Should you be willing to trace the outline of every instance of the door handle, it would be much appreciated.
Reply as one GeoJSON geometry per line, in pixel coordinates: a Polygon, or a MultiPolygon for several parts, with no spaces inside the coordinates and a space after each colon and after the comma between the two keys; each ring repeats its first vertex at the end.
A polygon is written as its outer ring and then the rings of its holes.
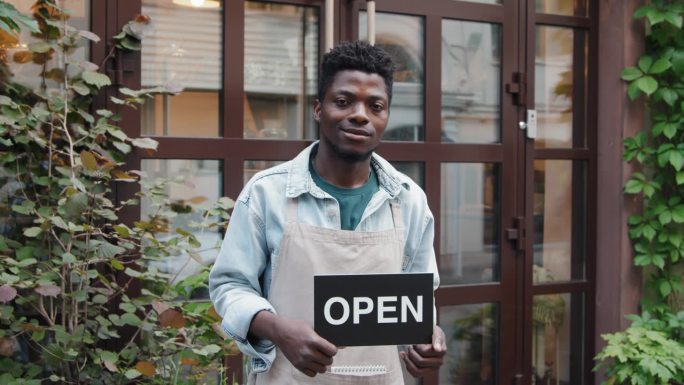
{"type": "Polygon", "coordinates": [[[515,247],[517,251],[524,251],[526,242],[525,235],[525,217],[519,216],[514,218],[514,227],[506,229],[506,238],[510,241],[515,242],[515,247]]]}

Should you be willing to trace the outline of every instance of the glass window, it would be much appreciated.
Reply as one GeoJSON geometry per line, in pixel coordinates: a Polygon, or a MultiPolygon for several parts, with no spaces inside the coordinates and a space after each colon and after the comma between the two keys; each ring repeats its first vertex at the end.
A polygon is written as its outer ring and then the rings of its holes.
{"type": "Polygon", "coordinates": [[[178,96],[159,95],[152,101],[148,101],[142,108],[142,135],[197,137],[216,137],[221,135],[221,129],[219,125],[219,96],[222,86],[222,16],[221,3],[217,1],[143,0],[141,12],[150,17],[153,21],[142,42],[141,82],[143,87],[165,86],[174,89],[184,89],[178,96]]]}
{"type": "MultiPolygon", "coordinates": [[[[392,56],[395,66],[392,101],[390,107],[389,121],[382,140],[391,141],[422,141],[424,137],[424,41],[424,21],[422,17],[382,13],[376,13],[376,46],[380,47],[392,56]]],[[[367,41],[367,13],[362,11],[359,15],[359,38],[367,41]]]]}
{"type": "Polygon", "coordinates": [[[569,15],[586,16],[586,0],[536,0],[536,10],[538,13],[542,13],[564,15],[569,15]]]}
{"type": "Polygon", "coordinates": [[[499,281],[500,247],[499,231],[500,217],[500,167],[494,164],[472,163],[443,163],[441,170],[441,228],[439,265],[442,284],[466,284],[499,281]]]}
{"type": "Polygon", "coordinates": [[[565,160],[535,160],[534,165],[534,264],[533,281],[537,283],[555,281],[564,281],[584,278],[586,241],[586,162],[565,160]]]}
{"type": "Polygon", "coordinates": [[[554,384],[565,384],[580,385],[584,384],[584,370],[583,366],[584,358],[584,294],[561,294],[539,295],[533,297],[532,379],[531,384],[535,385],[554,384]]]}
{"type": "Polygon", "coordinates": [[[565,148],[586,147],[585,122],[574,122],[573,109],[580,103],[586,103],[586,97],[574,98],[574,86],[582,86],[586,91],[586,61],[581,61],[581,55],[585,55],[587,44],[584,32],[569,28],[538,26],[536,32],[535,89],[535,104],[538,115],[538,133],[534,143],[537,148],[565,148]],[[575,68],[578,64],[583,66],[582,79],[575,79],[575,68]]]}
{"type": "Polygon", "coordinates": [[[503,2],[503,0],[451,0],[454,1],[463,1],[480,3],[489,4],[502,4],[503,2]]]}
{"type": "Polygon", "coordinates": [[[418,162],[390,162],[398,171],[403,173],[410,177],[414,182],[424,189],[424,163],[418,162]]]}
{"type": "Polygon", "coordinates": [[[501,98],[500,94],[501,62],[501,29],[499,25],[493,24],[452,20],[443,20],[442,28],[442,141],[461,143],[497,143],[501,141],[501,98]]]}
{"type": "Polygon", "coordinates": [[[497,385],[498,369],[497,365],[499,332],[499,306],[495,303],[484,303],[479,304],[440,307],[440,326],[444,331],[448,342],[445,360],[439,371],[439,385],[497,385]]]}
{"type": "Polygon", "coordinates": [[[262,171],[280,164],[284,163],[286,161],[279,161],[257,160],[245,160],[243,167],[243,183],[246,184],[257,172],[262,171]]]}
{"type": "MultiPolygon", "coordinates": [[[[170,202],[189,206],[196,209],[205,202],[216,201],[221,196],[223,171],[221,161],[215,160],[148,159],[142,159],[141,165],[145,181],[151,182],[158,178],[180,181],[167,185],[167,192],[170,202]]],[[[174,255],[162,261],[156,261],[155,265],[158,269],[171,275],[170,282],[176,282],[199,271],[203,265],[207,266],[213,263],[217,255],[221,240],[221,234],[217,231],[194,229],[190,226],[192,222],[202,222],[201,214],[197,213],[177,215],[169,225],[169,237],[174,234],[176,228],[181,228],[194,234],[202,245],[197,253],[199,258],[184,254],[174,255]]],[[[155,208],[148,199],[143,199],[141,203],[141,218],[144,220],[154,212],[155,208]]]]}
{"type": "Polygon", "coordinates": [[[244,137],[262,139],[315,139],[317,135],[317,127],[313,117],[313,105],[317,92],[317,79],[319,51],[318,32],[319,17],[317,8],[288,5],[263,3],[254,1],[245,1],[244,84],[245,99],[244,106],[244,137]]]}

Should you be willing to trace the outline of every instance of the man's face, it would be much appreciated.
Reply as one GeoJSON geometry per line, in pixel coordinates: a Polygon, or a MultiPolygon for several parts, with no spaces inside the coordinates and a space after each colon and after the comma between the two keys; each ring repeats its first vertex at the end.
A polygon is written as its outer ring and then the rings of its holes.
{"type": "Polygon", "coordinates": [[[389,111],[389,104],[387,90],[384,79],[379,74],[371,74],[354,70],[345,70],[337,73],[332,84],[326,91],[323,101],[316,101],[314,107],[315,120],[319,123],[321,144],[327,146],[340,158],[353,161],[360,161],[368,159],[379,144],[383,133],[388,123],[389,111]]]}

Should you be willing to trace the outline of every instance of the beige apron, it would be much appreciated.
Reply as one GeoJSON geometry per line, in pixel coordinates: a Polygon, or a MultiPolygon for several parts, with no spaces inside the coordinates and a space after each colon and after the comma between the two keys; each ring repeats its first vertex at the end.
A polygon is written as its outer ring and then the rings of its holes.
{"type": "MultiPolygon", "coordinates": [[[[275,267],[269,299],[278,314],[288,318],[304,320],[313,325],[313,275],[321,274],[401,273],[403,258],[403,224],[399,203],[390,202],[395,228],[385,231],[365,232],[328,229],[297,223],[297,199],[288,199],[286,221],[280,248],[278,263],[275,267]]],[[[348,347],[339,349],[328,372],[311,378],[297,370],[286,358],[281,351],[277,349],[276,358],[270,370],[265,373],[251,374],[249,383],[259,385],[283,385],[306,384],[337,385],[403,385],[404,381],[397,346],[348,347]],[[382,374],[373,371],[380,367],[382,374]]]]}

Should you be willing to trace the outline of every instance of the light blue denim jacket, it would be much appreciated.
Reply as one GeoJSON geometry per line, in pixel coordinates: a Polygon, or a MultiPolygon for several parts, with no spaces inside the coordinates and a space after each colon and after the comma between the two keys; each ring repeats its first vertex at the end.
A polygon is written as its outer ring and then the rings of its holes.
{"type": "MultiPolygon", "coordinates": [[[[275,358],[276,351],[272,341],[247,338],[252,318],[260,311],[265,310],[276,313],[268,298],[274,267],[278,262],[279,248],[285,222],[285,210],[287,199],[294,198],[299,199],[298,222],[331,229],[341,229],[338,202],[315,184],[309,171],[310,152],[317,142],[311,145],[290,161],[258,173],[249,181],[237,199],[221,249],[209,276],[210,296],[218,313],[223,317],[222,327],[235,340],[240,350],[252,359],[252,370],[256,372],[268,371],[275,358]]],[[[408,177],[397,170],[377,154],[373,154],[371,163],[377,173],[380,188],[371,199],[355,231],[377,231],[390,229],[394,226],[389,201],[395,198],[400,204],[405,228],[405,238],[403,272],[432,272],[434,277],[434,289],[438,288],[439,280],[433,246],[434,232],[434,219],[423,190],[408,177]]]]}

